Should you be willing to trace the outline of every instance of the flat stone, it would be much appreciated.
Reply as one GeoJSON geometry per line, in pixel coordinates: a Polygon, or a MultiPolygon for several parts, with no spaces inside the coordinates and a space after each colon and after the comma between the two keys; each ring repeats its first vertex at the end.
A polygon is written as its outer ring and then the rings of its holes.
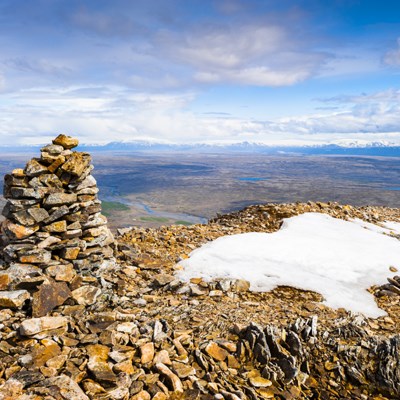
{"type": "Polygon", "coordinates": [[[21,168],[17,168],[12,170],[12,175],[16,177],[24,177],[25,175],[24,170],[21,168]]]}
{"type": "Polygon", "coordinates": [[[47,282],[49,283],[44,283],[40,286],[38,291],[33,294],[32,309],[32,313],[33,317],[43,317],[51,311],[56,307],[61,305],[71,296],[71,292],[65,282],[47,282]]]}
{"type": "Polygon", "coordinates": [[[39,372],[30,371],[24,370],[20,370],[22,371],[17,372],[12,375],[13,379],[15,379],[22,383],[25,387],[33,384],[42,380],[43,380],[43,375],[39,372]]]}
{"type": "Polygon", "coordinates": [[[47,232],[39,231],[38,230],[35,234],[36,237],[42,240],[43,240],[49,237],[51,235],[47,232]]]}
{"type": "Polygon", "coordinates": [[[58,157],[58,155],[56,154],[51,154],[45,151],[42,151],[41,153],[41,157],[40,157],[42,162],[46,164],[50,164],[55,161],[58,157]]]}
{"type": "Polygon", "coordinates": [[[43,208],[35,207],[27,210],[27,211],[32,218],[38,223],[42,222],[43,221],[49,217],[49,215],[48,211],[43,208]]]}
{"type": "Polygon", "coordinates": [[[5,208],[6,208],[12,213],[18,211],[23,210],[27,208],[32,207],[38,204],[40,201],[36,199],[17,199],[10,198],[7,202],[5,208]]]}
{"type": "Polygon", "coordinates": [[[48,237],[39,243],[38,243],[37,247],[40,249],[43,249],[48,248],[52,245],[56,243],[61,242],[61,239],[54,236],[48,236],[48,237]]]}
{"type": "Polygon", "coordinates": [[[59,135],[51,142],[55,145],[62,146],[64,150],[65,149],[71,149],[77,146],[78,146],[79,142],[78,139],[62,134],[59,135]]]}
{"type": "Polygon", "coordinates": [[[66,231],[67,229],[67,224],[65,220],[59,220],[61,221],[57,221],[45,226],[42,228],[45,232],[54,233],[61,233],[66,231]]]}
{"type": "Polygon", "coordinates": [[[83,240],[79,238],[74,238],[70,239],[66,239],[54,244],[50,246],[51,250],[63,250],[64,248],[73,247],[78,247],[82,249],[86,249],[86,242],[83,240]]]}
{"type": "Polygon", "coordinates": [[[24,290],[17,290],[13,291],[0,291],[0,307],[2,308],[6,308],[19,309],[25,304],[26,300],[30,299],[30,295],[28,291],[24,290]]]}
{"type": "Polygon", "coordinates": [[[222,290],[212,290],[209,292],[209,296],[212,297],[222,297],[224,293],[222,290]]]}
{"type": "Polygon", "coordinates": [[[107,224],[107,218],[103,215],[94,215],[94,217],[87,220],[87,222],[83,223],[82,224],[82,228],[85,229],[101,226],[107,224]]]}
{"type": "Polygon", "coordinates": [[[161,287],[166,285],[173,281],[175,278],[174,276],[167,274],[165,274],[161,273],[163,274],[158,274],[154,276],[153,285],[154,283],[157,287],[161,287]]]}
{"type": "Polygon", "coordinates": [[[91,305],[95,303],[97,298],[101,293],[101,289],[93,286],[87,285],[88,286],[83,286],[79,288],[72,291],[72,296],[73,298],[78,304],[83,305],[91,305]]]}
{"type": "Polygon", "coordinates": [[[42,274],[42,270],[38,267],[33,265],[16,263],[12,263],[9,268],[5,271],[0,273],[7,274],[13,283],[14,284],[33,277],[37,277],[42,274]]]}
{"type": "Polygon", "coordinates": [[[62,354],[53,357],[46,361],[46,363],[45,363],[47,367],[56,369],[57,370],[61,369],[67,360],[68,359],[66,355],[62,355],[62,354]]]}
{"type": "Polygon", "coordinates": [[[140,347],[141,355],[141,363],[144,364],[150,363],[153,360],[154,356],[154,343],[150,342],[145,344],[144,344],[140,347]]]}
{"type": "Polygon", "coordinates": [[[61,375],[54,377],[48,378],[41,382],[41,386],[50,387],[57,387],[61,397],[60,398],[67,400],[90,400],[88,396],[84,393],[78,384],[72,379],[66,375],[61,375]]]}
{"type": "Polygon", "coordinates": [[[10,259],[16,259],[18,256],[18,252],[22,252],[32,250],[36,247],[32,244],[26,243],[27,244],[21,243],[17,243],[15,244],[10,244],[3,248],[3,254],[10,259]]]}
{"type": "Polygon", "coordinates": [[[51,259],[51,252],[44,249],[42,249],[36,248],[36,249],[20,252],[18,252],[18,259],[21,263],[38,264],[48,263],[51,259]]]}
{"type": "MultiPolygon", "coordinates": [[[[87,187],[89,188],[82,189],[76,192],[76,193],[78,196],[85,195],[97,195],[95,194],[99,193],[99,188],[95,187],[87,187]]],[[[80,196],[79,198],[81,198],[80,196]]]]}
{"type": "Polygon", "coordinates": [[[81,191],[79,190],[85,189],[89,187],[95,187],[97,184],[96,180],[92,175],[88,175],[75,189],[77,191],[81,191]]]}
{"type": "Polygon", "coordinates": [[[65,205],[62,206],[54,209],[51,209],[50,212],[50,216],[42,222],[48,224],[61,218],[70,213],[70,212],[69,208],[65,205]]]}
{"type": "Polygon", "coordinates": [[[7,186],[12,187],[10,186],[24,187],[28,187],[28,178],[24,175],[20,177],[10,174],[6,174],[4,177],[4,184],[7,186]]]}
{"type": "Polygon", "coordinates": [[[246,280],[242,279],[237,279],[239,280],[234,281],[232,285],[232,289],[235,291],[240,292],[244,292],[249,291],[250,287],[250,282],[246,280]]]}
{"type": "Polygon", "coordinates": [[[57,343],[50,339],[41,340],[40,345],[36,345],[33,350],[31,354],[32,358],[32,367],[39,368],[45,365],[47,361],[51,360],[51,359],[60,355],[61,350],[57,343]]]}
{"type": "Polygon", "coordinates": [[[250,377],[249,380],[252,386],[257,388],[261,388],[268,387],[272,385],[272,383],[271,381],[260,376],[255,376],[257,377],[250,377]]]}
{"type": "Polygon", "coordinates": [[[47,167],[41,164],[36,160],[32,158],[27,164],[25,168],[24,172],[27,176],[32,177],[38,176],[45,173],[49,173],[47,167]]]}
{"type": "MultiPolygon", "coordinates": [[[[38,200],[43,199],[48,192],[49,188],[28,188],[12,187],[10,190],[10,194],[12,198],[17,199],[36,199],[38,200]]],[[[4,197],[8,197],[10,196],[6,196],[4,197]]]]}
{"type": "Polygon", "coordinates": [[[24,320],[21,324],[19,329],[22,336],[30,336],[45,332],[51,331],[56,329],[63,328],[66,330],[68,325],[68,319],[65,317],[42,317],[40,318],[33,318],[24,320]]]}
{"type": "Polygon", "coordinates": [[[42,148],[41,147],[41,152],[45,152],[50,154],[55,155],[61,154],[64,150],[64,147],[60,145],[50,144],[48,145],[47,145],[42,148]]]}
{"type": "Polygon", "coordinates": [[[87,353],[89,357],[88,365],[88,369],[92,372],[97,380],[103,381],[116,382],[116,376],[112,370],[108,363],[108,355],[110,350],[107,346],[99,344],[94,344],[86,347],[87,353]]]}
{"type": "Polygon", "coordinates": [[[24,225],[16,224],[14,223],[9,220],[5,220],[2,225],[3,228],[6,235],[12,239],[16,239],[21,240],[29,237],[36,232],[39,228],[39,226],[28,227],[22,226],[24,225]]]}
{"type": "Polygon", "coordinates": [[[183,363],[173,361],[172,365],[172,369],[176,374],[179,378],[186,378],[189,376],[195,375],[197,373],[196,372],[195,368],[190,365],[183,364],[183,363]]]}
{"type": "Polygon", "coordinates": [[[57,281],[71,282],[75,277],[76,276],[76,272],[73,267],[71,263],[66,265],[57,265],[49,267],[46,269],[46,273],[53,277],[57,281]]]}
{"type": "Polygon", "coordinates": [[[63,233],[63,239],[68,239],[81,237],[82,235],[82,230],[80,229],[69,229],[68,225],[67,227],[67,231],[63,233]]]}
{"type": "Polygon", "coordinates": [[[227,357],[229,353],[218,345],[218,344],[214,342],[210,342],[206,347],[205,349],[206,353],[212,357],[214,359],[218,361],[224,361],[227,357]]]}
{"type": "Polygon", "coordinates": [[[41,184],[47,187],[52,188],[58,189],[62,188],[62,183],[59,178],[55,174],[51,173],[47,174],[42,175],[34,179],[38,179],[41,184]]]}
{"type": "Polygon", "coordinates": [[[67,193],[59,192],[57,193],[52,193],[45,199],[43,204],[46,206],[51,207],[74,204],[77,200],[77,195],[74,193],[67,193]]]}
{"type": "Polygon", "coordinates": [[[89,154],[85,153],[78,152],[74,152],[67,160],[64,164],[59,167],[64,172],[74,176],[81,176],[84,170],[87,168],[91,161],[91,158],[89,154]]]}
{"type": "Polygon", "coordinates": [[[103,234],[108,234],[108,229],[106,225],[100,227],[85,229],[87,230],[83,231],[84,236],[98,237],[99,236],[103,234]]]}
{"type": "Polygon", "coordinates": [[[198,285],[192,284],[190,286],[190,294],[193,296],[201,296],[207,294],[207,292],[198,285]]]}
{"type": "Polygon", "coordinates": [[[79,248],[81,247],[68,247],[63,249],[62,248],[60,255],[63,258],[67,260],[73,260],[77,259],[79,253],[81,249],[79,248]]]}

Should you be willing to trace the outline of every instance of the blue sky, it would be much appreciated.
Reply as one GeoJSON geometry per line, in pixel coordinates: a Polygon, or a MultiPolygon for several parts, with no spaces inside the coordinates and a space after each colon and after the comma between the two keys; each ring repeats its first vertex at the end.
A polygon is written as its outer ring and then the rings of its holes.
{"type": "Polygon", "coordinates": [[[78,136],[84,143],[103,143],[116,140],[126,141],[139,139],[171,142],[228,142],[245,140],[273,144],[302,144],[344,142],[354,140],[400,142],[400,2],[384,0],[277,1],[261,0],[86,0],[0,0],[0,145],[15,143],[43,143],[61,132],[78,136]]]}

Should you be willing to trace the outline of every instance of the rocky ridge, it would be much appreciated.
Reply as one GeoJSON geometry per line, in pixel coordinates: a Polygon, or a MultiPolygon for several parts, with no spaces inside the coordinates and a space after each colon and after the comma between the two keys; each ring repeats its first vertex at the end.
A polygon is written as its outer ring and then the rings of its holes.
{"type": "Polygon", "coordinates": [[[54,174],[63,184],[48,185],[49,167],[56,161],[48,158],[49,147],[44,148],[35,168],[44,171],[36,176],[28,176],[30,169],[15,172],[5,178],[5,193],[10,204],[5,209],[6,219],[2,233],[3,265],[0,274],[1,289],[0,294],[0,399],[26,400],[47,399],[145,399],[382,399],[399,398],[400,376],[399,298],[393,282],[387,282],[390,287],[370,289],[381,296],[376,300],[389,315],[378,319],[369,319],[340,310],[333,310],[323,305],[319,294],[285,287],[266,293],[250,293],[247,281],[221,280],[209,283],[195,278],[188,285],[174,278],[180,260],[202,244],[223,235],[253,231],[270,232],[279,229],[282,219],[305,212],[323,212],[342,219],[357,218],[378,224],[386,220],[400,221],[400,210],[380,207],[355,207],[333,203],[275,204],[253,206],[236,213],[220,216],[205,225],[163,227],[159,229],[134,228],[120,231],[115,242],[108,233],[94,181],[90,177],[90,193],[80,192],[79,186],[90,174],[83,177],[90,167],[89,155],[73,156],[68,147],[77,143],[73,138],[63,137],[55,140],[66,144],[53,157],[80,158],[77,167],[82,171],[75,175],[59,165],[54,174]],[[51,222],[46,218],[32,224],[30,218],[46,212],[51,216],[65,205],[69,211],[51,222]],[[50,231],[45,227],[61,220],[62,231],[50,231]],[[104,236],[96,235],[91,224],[100,222],[104,236]],[[64,249],[79,248],[73,256],[64,249]],[[21,239],[15,235],[21,231],[26,232],[21,239]],[[74,275],[67,280],[65,270],[74,275]],[[44,184],[35,188],[38,179],[44,184]],[[85,251],[97,247],[95,253],[85,251]]]}

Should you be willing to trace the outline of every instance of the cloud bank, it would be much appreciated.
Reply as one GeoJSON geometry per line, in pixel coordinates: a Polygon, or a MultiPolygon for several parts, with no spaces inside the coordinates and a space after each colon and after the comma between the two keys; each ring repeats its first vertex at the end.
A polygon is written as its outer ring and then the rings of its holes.
{"type": "Polygon", "coordinates": [[[105,0],[56,2],[47,0],[36,0],[32,2],[4,0],[0,5],[0,143],[45,141],[46,137],[62,131],[80,136],[82,140],[90,143],[145,138],[175,142],[252,140],[269,143],[284,142],[318,142],[359,136],[397,140],[400,129],[399,108],[399,89],[391,82],[400,65],[400,47],[393,48],[393,28],[387,27],[385,40],[391,47],[383,46],[374,25],[358,22],[357,27],[364,29],[365,37],[356,36],[353,29],[346,28],[342,13],[352,13],[359,17],[360,9],[353,5],[337,5],[329,10],[329,19],[323,2],[309,2],[242,0],[206,1],[116,0],[111,3],[105,0]],[[383,83],[369,86],[370,81],[383,83]],[[314,98],[323,99],[313,103],[314,98]],[[368,95],[359,95],[364,90],[368,95]]]}

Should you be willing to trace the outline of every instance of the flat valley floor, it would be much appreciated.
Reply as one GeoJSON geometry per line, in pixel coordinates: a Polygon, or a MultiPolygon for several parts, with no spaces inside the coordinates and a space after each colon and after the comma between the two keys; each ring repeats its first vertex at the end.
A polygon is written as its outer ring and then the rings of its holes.
{"type": "MultiPolygon", "coordinates": [[[[217,215],[237,210],[252,204],[318,201],[324,202],[335,201],[343,204],[362,205],[379,205],[400,208],[400,158],[353,156],[325,156],[241,154],[143,153],[124,153],[96,152],[92,154],[95,167],[93,174],[97,179],[104,211],[112,228],[135,226],[155,227],[161,225],[202,223],[217,215]]],[[[25,160],[35,154],[4,154],[0,154],[0,172],[3,176],[14,168],[23,168],[25,160]]],[[[4,206],[4,199],[0,197],[0,207],[4,206]]]]}

